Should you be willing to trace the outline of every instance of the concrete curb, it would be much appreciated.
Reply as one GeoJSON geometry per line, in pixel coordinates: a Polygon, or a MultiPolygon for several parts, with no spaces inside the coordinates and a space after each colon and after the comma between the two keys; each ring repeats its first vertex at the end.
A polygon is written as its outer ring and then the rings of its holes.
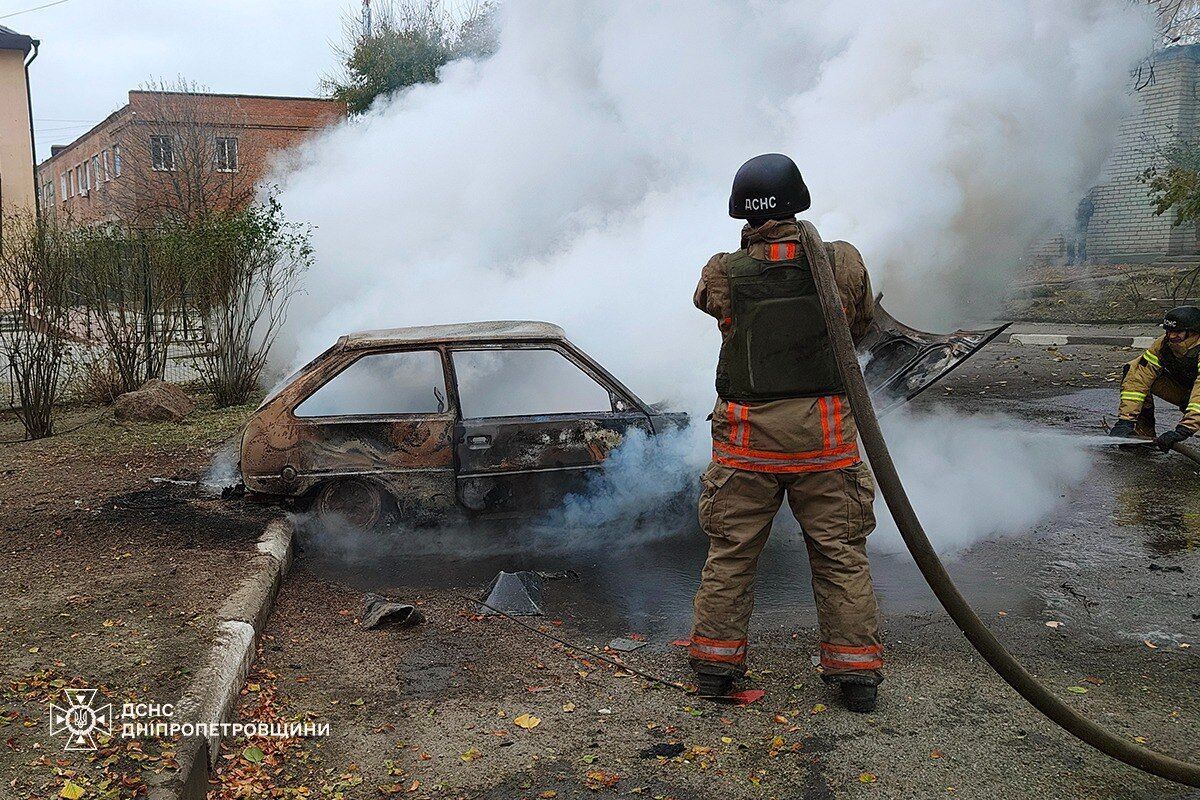
{"type": "Polygon", "coordinates": [[[1017,333],[1010,336],[1008,341],[1012,344],[1046,346],[1085,345],[1101,345],[1144,349],[1150,347],[1157,337],[1147,336],[1114,336],[1092,335],[1040,334],[1025,334],[1017,333]]]}
{"type": "MultiPolygon", "coordinates": [[[[271,522],[256,544],[258,554],[252,557],[250,572],[219,610],[217,635],[203,667],[199,669],[176,705],[175,720],[215,726],[228,720],[255,655],[255,639],[265,623],[293,557],[293,528],[284,519],[271,522]]],[[[216,764],[221,740],[220,732],[208,737],[194,736],[182,740],[176,754],[179,769],[175,773],[155,777],[161,780],[149,793],[150,800],[203,800],[207,794],[209,773],[216,764]]]]}

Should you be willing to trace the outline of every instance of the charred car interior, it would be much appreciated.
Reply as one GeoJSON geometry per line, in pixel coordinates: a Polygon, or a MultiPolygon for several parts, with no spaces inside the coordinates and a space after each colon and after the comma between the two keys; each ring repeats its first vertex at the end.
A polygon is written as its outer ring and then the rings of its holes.
{"type": "MultiPolygon", "coordinates": [[[[358,527],[371,527],[397,519],[419,525],[454,515],[503,518],[553,508],[566,494],[584,489],[587,479],[634,428],[652,436],[688,425],[688,415],[648,405],[592,358],[568,341],[562,328],[542,321],[498,321],[376,330],[346,335],[270,394],[251,417],[242,435],[240,465],[247,492],[261,499],[297,503],[322,517],[340,517],[358,527]]],[[[899,324],[879,306],[876,319],[859,349],[867,359],[865,373],[880,412],[906,402],[977,351],[1006,327],[941,335],[924,333],[899,324]]]]}

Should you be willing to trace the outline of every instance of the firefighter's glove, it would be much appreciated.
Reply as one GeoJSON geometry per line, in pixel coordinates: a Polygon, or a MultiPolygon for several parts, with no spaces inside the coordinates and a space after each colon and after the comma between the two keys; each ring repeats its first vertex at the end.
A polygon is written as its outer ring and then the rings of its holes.
{"type": "Polygon", "coordinates": [[[1155,441],[1158,448],[1164,452],[1169,452],[1177,444],[1187,439],[1193,435],[1193,431],[1179,424],[1175,429],[1167,431],[1159,435],[1155,441]]]}
{"type": "Polygon", "coordinates": [[[1135,434],[1135,425],[1134,421],[1121,419],[1114,424],[1109,431],[1108,435],[1116,437],[1133,437],[1135,434]]]}

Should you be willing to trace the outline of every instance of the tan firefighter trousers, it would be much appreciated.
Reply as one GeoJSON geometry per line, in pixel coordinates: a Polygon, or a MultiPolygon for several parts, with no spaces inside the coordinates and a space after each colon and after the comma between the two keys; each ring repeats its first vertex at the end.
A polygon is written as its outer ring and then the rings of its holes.
{"type": "Polygon", "coordinates": [[[752,613],[758,561],[785,493],[790,507],[803,530],[812,572],[812,584],[819,618],[821,662],[825,679],[881,680],[882,656],[879,613],[865,549],[866,539],[876,524],[873,512],[874,481],[865,463],[841,469],[786,474],[740,470],[712,463],[702,477],[703,490],[699,503],[700,524],[711,542],[695,603],[695,624],[688,660],[697,672],[740,675],[745,671],[748,624],[752,613]]]}

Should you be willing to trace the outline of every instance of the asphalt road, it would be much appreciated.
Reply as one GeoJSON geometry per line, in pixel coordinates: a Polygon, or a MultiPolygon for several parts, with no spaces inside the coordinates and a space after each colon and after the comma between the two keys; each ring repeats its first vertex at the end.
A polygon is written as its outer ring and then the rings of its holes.
{"type": "MultiPolygon", "coordinates": [[[[566,652],[501,620],[479,620],[457,595],[475,593],[499,568],[569,572],[544,586],[542,625],[559,635],[592,647],[632,631],[648,641],[628,662],[671,679],[688,679],[682,651],[670,642],[689,633],[689,605],[704,547],[693,522],[681,519],[678,530],[640,547],[549,553],[457,545],[436,556],[416,556],[402,548],[347,557],[309,543],[269,625],[261,664],[290,710],[330,720],[335,736],[303,745],[307,754],[278,775],[281,785],[300,785],[318,773],[350,779],[348,798],[398,790],[417,797],[568,797],[631,792],[656,797],[802,797],[1173,798],[1199,795],[1109,761],[1052,726],[990,672],[936,605],[907,555],[876,553],[871,562],[887,623],[888,673],[877,714],[861,716],[840,711],[811,666],[816,624],[799,538],[784,525],[763,558],[748,686],[765,689],[766,697],[745,709],[710,706],[566,652]],[[352,624],[364,589],[421,603],[430,622],[419,630],[362,631],[352,624]],[[662,759],[640,755],[652,744],[683,744],[681,754],[662,759]],[[523,712],[543,720],[530,730],[512,723],[523,712]]],[[[969,546],[950,565],[960,586],[1013,652],[1062,697],[1119,733],[1180,757],[1200,760],[1200,696],[1196,683],[1200,638],[1198,473],[1182,457],[1104,447],[1096,437],[1113,417],[1119,367],[1134,354],[1113,348],[1074,347],[1057,350],[994,344],[912,405],[915,413],[1004,414],[1017,430],[1070,436],[1070,449],[1086,452],[1090,467],[1029,530],[1004,531],[969,546]]]]}

